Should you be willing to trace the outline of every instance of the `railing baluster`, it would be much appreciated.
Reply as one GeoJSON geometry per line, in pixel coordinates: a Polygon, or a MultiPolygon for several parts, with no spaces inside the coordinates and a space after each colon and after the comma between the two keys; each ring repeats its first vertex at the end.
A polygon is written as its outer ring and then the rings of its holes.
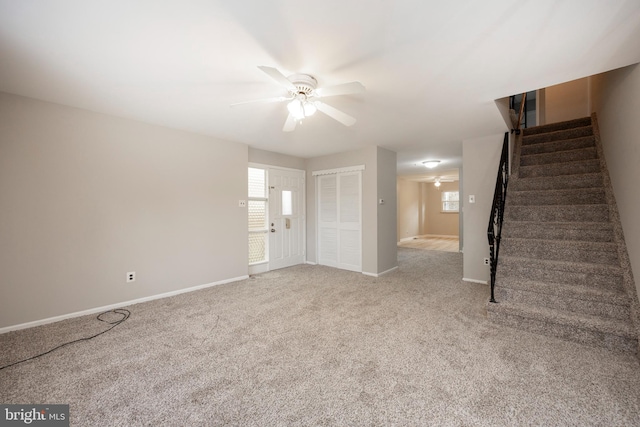
{"type": "Polygon", "coordinates": [[[509,168],[509,157],[508,153],[509,135],[507,131],[504,138],[500,162],[496,182],[493,201],[487,234],[489,243],[490,259],[491,289],[491,293],[490,302],[496,303],[494,291],[499,253],[502,226],[504,217],[504,212],[508,182],[509,178],[508,172],[509,168]]]}

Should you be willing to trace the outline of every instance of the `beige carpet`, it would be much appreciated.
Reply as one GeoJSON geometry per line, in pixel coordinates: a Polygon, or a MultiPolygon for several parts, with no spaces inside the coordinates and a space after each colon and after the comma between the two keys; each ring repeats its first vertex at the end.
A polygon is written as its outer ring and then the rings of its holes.
{"type": "Polygon", "coordinates": [[[456,237],[420,237],[405,241],[398,244],[398,247],[417,249],[434,250],[452,252],[459,252],[459,239],[456,237]]]}
{"type": "MultiPolygon", "coordinates": [[[[132,314],[127,321],[102,336],[64,348],[35,360],[0,371],[0,403],[70,403],[72,426],[196,425],[276,426],[281,425],[404,425],[501,426],[528,425],[621,426],[640,425],[640,367],[635,356],[576,344],[490,324],[486,318],[487,286],[461,282],[462,254],[400,249],[400,270],[379,278],[318,266],[302,266],[272,272],[244,281],[129,307],[132,314]]],[[[45,350],[58,344],[105,329],[105,324],[91,316],[0,335],[0,366],[45,350]]]]}

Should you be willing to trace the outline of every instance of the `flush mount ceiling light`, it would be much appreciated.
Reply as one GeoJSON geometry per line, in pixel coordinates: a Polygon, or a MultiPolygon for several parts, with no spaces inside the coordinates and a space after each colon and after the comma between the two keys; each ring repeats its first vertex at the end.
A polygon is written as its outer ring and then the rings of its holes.
{"type": "Polygon", "coordinates": [[[436,187],[440,187],[441,184],[439,179],[436,179],[434,185],[436,187]]]}
{"type": "Polygon", "coordinates": [[[423,162],[423,165],[428,168],[434,168],[439,165],[440,161],[438,160],[430,160],[423,162]]]}

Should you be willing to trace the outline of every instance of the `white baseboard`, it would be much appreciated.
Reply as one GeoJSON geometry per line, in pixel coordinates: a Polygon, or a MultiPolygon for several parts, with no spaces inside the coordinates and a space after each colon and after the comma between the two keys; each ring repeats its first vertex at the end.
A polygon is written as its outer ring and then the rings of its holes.
{"type": "Polygon", "coordinates": [[[444,235],[426,234],[428,235],[423,235],[418,237],[427,238],[452,238],[459,239],[459,236],[457,235],[444,235]]]}
{"type": "Polygon", "coordinates": [[[467,282],[483,284],[487,285],[488,283],[488,281],[476,280],[477,279],[462,278],[462,280],[467,282]]]}
{"type": "Polygon", "coordinates": [[[310,261],[306,261],[305,264],[312,265],[317,265],[317,263],[315,262],[310,261]]]}
{"type": "Polygon", "coordinates": [[[392,268],[380,273],[376,273],[362,272],[363,275],[374,277],[379,277],[392,272],[398,269],[398,266],[396,266],[392,268]]]}
{"type": "Polygon", "coordinates": [[[268,262],[267,262],[259,264],[249,265],[249,275],[259,274],[264,273],[269,271],[269,266],[268,262]]]}
{"type": "Polygon", "coordinates": [[[48,318],[30,322],[0,328],[0,334],[56,322],[67,319],[104,312],[114,309],[168,297],[199,290],[214,286],[220,285],[243,280],[250,276],[246,275],[238,277],[196,286],[137,299],[99,307],[48,318]]]}

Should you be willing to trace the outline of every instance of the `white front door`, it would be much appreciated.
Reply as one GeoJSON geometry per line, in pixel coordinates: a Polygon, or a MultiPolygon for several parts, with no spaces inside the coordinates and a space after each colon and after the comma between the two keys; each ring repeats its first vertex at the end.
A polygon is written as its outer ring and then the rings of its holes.
{"type": "Polygon", "coordinates": [[[272,270],[291,266],[303,263],[305,258],[304,225],[304,171],[276,169],[268,169],[269,197],[269,269],[272,270]]]}

